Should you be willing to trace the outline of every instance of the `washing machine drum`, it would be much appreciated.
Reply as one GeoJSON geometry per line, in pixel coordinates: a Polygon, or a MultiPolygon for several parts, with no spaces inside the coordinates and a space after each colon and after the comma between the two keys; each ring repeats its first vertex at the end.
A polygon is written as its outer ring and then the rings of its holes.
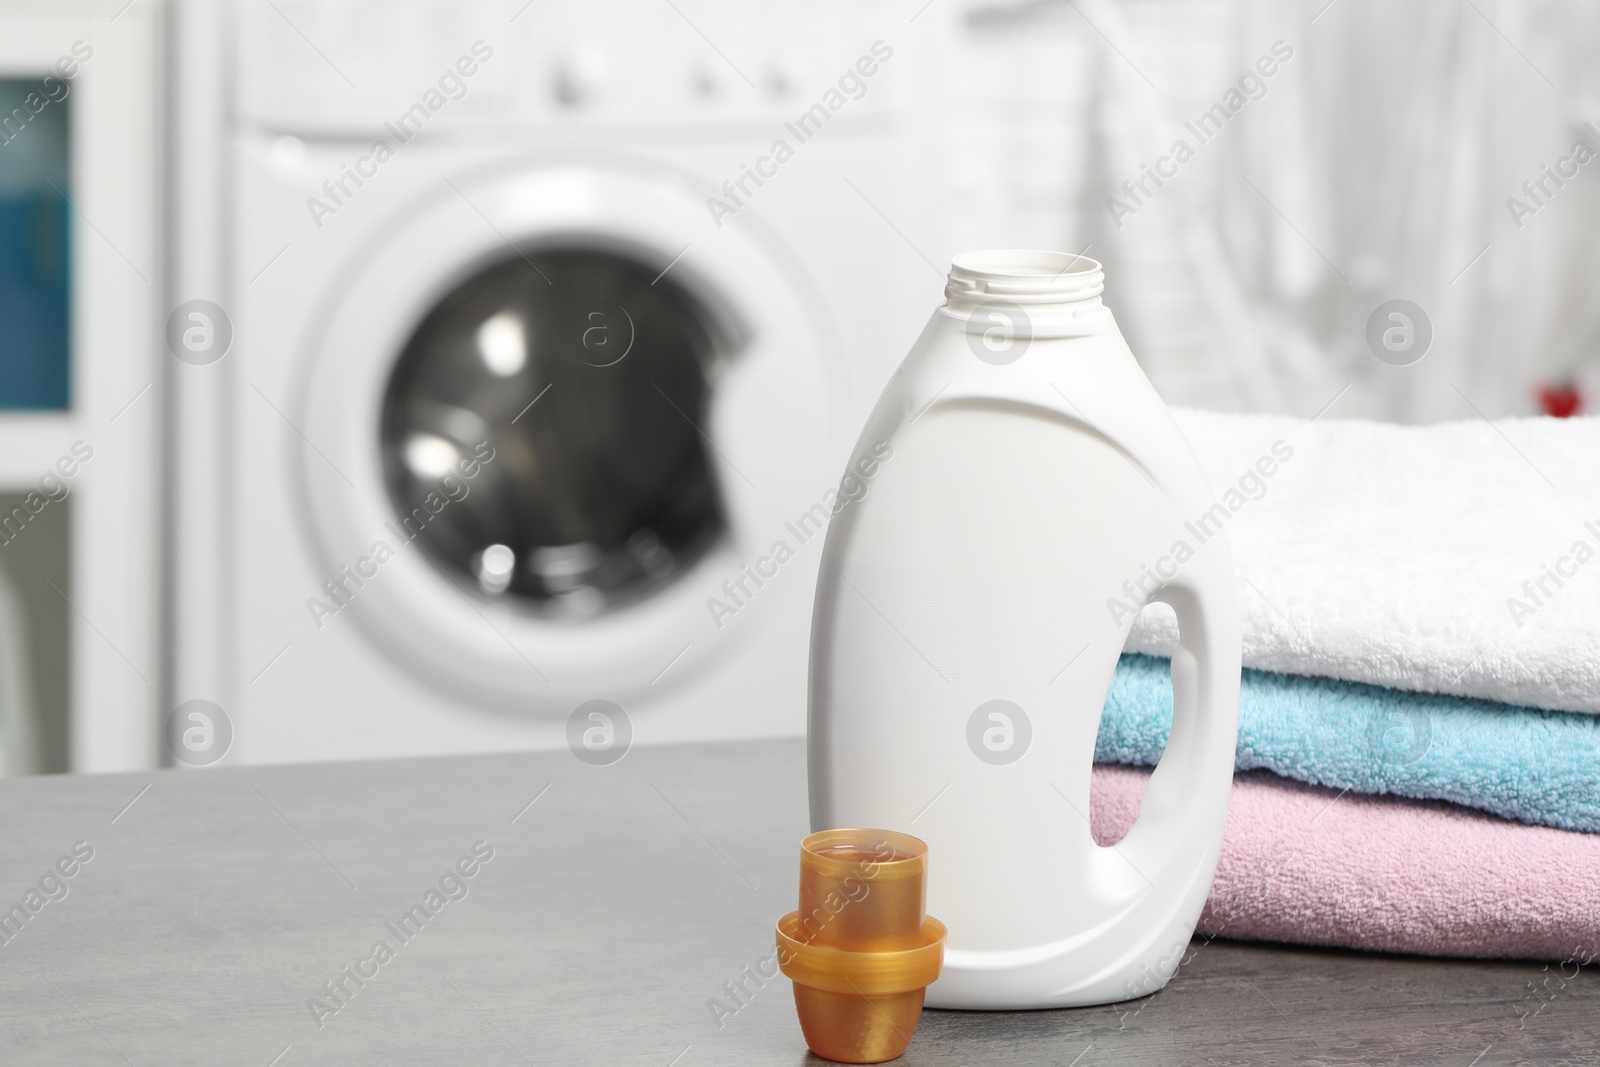
{"type": "Polygon", "coordinates": [[[713,319],[691,294],[634,259],[610,251],[574,249],[517,254],[482,269],[455,287],[424,317],[395,363],[381,406],[382,459],[386,486],[395,511],[421,531],[415,542],[454,585],[470,583],[486,595],[552,616],[591,617],[647,595],[690,567],[726,530],[725,513],[703,433],[713,380],[726,351],[713,319]]]}

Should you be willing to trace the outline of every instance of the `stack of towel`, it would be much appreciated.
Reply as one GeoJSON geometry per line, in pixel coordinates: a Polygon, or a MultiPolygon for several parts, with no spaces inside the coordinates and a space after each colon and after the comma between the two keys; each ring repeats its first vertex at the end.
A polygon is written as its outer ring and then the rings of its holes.
{"type": "MultiPolygon", "coordinates": [[[[1218,874],[1199,930],[1205,934],[1441,955],[1592,961],[1600,956],[1600,419],[1529,419],[1408,427],[1329,419],[1316,421],[1184,411],[1177,415],[1223,503],[1240,580],[1244,649],[1235,786],[1218,874]],[[1257,458],[1287,452],[1269,479],[1257,473],[1257,458]]],[[[1147,772],[1164,749],[1171,722],[1170,656],[1177,634],[1170,610],[1154,605],[1139,617],[1107,698],[1096,754],[1094,830],[1104,844],[1118,839],[1134,821],[1147,772]]]]}

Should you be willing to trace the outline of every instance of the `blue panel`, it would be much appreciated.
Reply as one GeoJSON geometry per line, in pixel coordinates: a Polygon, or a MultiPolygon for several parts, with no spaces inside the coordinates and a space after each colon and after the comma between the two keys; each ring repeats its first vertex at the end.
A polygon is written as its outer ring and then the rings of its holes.
{"type": "Polygon", "coordinates": [[[71,406],[71,208],[66,199],[70,194],[70,85],[52,77],[46,81],[0,80],[0,410],[61,410],[71,406]]]}

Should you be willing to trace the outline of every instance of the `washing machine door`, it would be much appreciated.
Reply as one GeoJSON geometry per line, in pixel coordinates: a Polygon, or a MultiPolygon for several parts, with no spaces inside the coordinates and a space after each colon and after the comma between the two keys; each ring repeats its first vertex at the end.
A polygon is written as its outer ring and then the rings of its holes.
{"type": "Polygon", "coordinates": [[[301,403],[306,433],[296,446],[310,533],[333,607],[349,611],[394,663],[449,695],[501,710],[560,713],[600,692],[619,698],[684,683],[759,629],[759,622],[724,629],[715,604],[731,606],[724,585],[784,534],[786,522],[806,512],[837,474],[849,437],[837,352],[780,249],[753,226],[717,228],[682,179],[613,164],[530,163],[441,183],[439,195],[407,212],[383,244],[366,250],[306,348],[301,403]]]}
{"type": "Polygon", "coordinates": [[[697,563],[728,530],[711,447],[698,429],[709,409],[712,387],[739,346],[728,335],[728,323],[637,251],[582,245],[513,251],[471,273],[433,305],[398,357],[384,398],[379,432],[389,501],[421,552],[450,580],[549,619],[588,619],[660,591],[697,563]]]}

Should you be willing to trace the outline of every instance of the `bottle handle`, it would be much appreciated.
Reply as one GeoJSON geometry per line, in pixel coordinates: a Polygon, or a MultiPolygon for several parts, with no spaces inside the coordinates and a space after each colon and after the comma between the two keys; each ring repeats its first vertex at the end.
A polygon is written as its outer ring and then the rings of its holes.
{"type": "Polygon", "coordinates": [[[1210,567],[1209,574],[1192,577],[1180,573],[1150,598],[1171,605],[1177,616],[1180,642],[1171,659],[1173,722],[1167,746],[1143,794],[1138,820],[1116,847],[1140,872],[1150,875],[1176,861],[1187,863],[1209,852],[1214,861],[1220,845],[1231,789],[1236,750],[1241,638],[1236,582],[1229,553],[1219,553],[1224,565],[1210,567]]]}

